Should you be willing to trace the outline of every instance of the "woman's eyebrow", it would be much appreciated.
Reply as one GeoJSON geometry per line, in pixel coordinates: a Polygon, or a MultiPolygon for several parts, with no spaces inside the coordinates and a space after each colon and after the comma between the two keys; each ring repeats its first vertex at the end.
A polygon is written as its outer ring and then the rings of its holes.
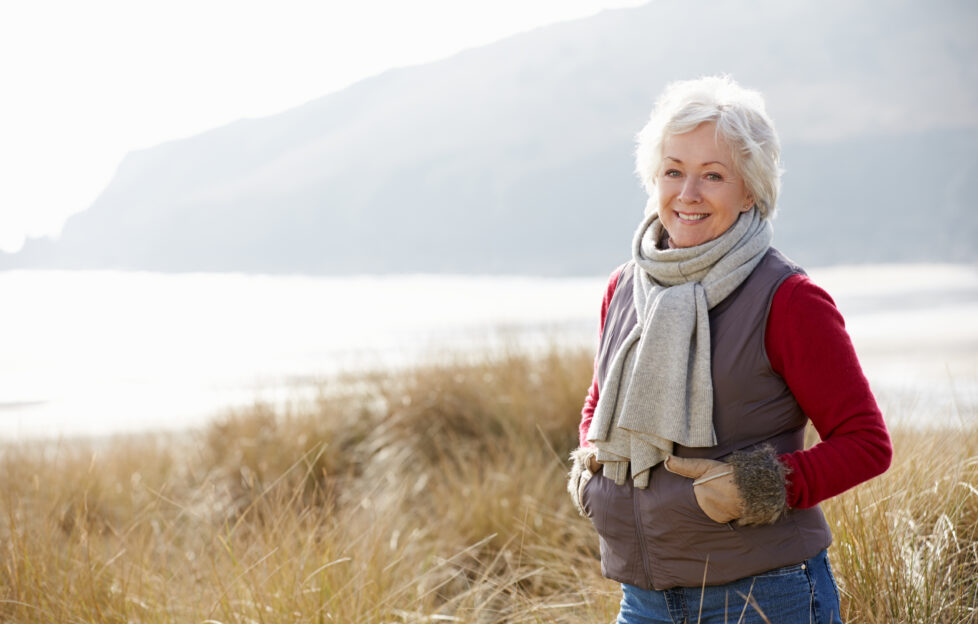
{"type": "MultiPolygon", "coordinates": [[[[731,167],[725,163],[721,161],[708,161],[701,164],[700,166],[704,167],[713,164],[717,164],[729,169],[731,167]]],[[[675,162],[683,165],[683,161],[677,158],[670,156],[666,155],[664,158],[675,162]]]]}

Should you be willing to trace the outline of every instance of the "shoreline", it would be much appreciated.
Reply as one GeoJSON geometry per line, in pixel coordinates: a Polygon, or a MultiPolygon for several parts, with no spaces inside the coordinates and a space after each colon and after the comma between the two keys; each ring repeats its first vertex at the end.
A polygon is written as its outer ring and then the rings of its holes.
{"type": "MultiPolygon", "coordinates": [[[[115,272],[52,272],[0,274],[0,286],[12,303],[0,328],[0,381],[0,440],[202,426],[227,409],[250,405],[257,399],[279,404],[311,395],[321,383],[353,370],[400,369],[442,357],[471,357],[508,347],[537,349],[552,343],[593,350],[596,340],[598,306],[607,278],[540,278],[432,276],[342,278],[282,277],[208,274],[188,276],[115,272]],[[378,299],[379,283],[388,296],[378,299]]],[[[964,410],[978,404],[978,267],[967,265],[887,265],[816,268],[809,273],[837,302],[871,385],[880,397],[894,393],[931,411],[920,420],[930,424],[957,401],[964,410]]]]}

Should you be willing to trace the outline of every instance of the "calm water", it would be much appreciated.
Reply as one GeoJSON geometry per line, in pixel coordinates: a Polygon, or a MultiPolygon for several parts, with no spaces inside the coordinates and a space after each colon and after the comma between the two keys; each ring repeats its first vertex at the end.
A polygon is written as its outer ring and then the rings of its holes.
{"type": "MultiPolygon", "coordinates": [[[[428,276],[325,278],[201,274],[179,275],[124,272],[0,271],[0,437],[7,439],[179,428],[199,425],[229,406],[300,398],[318,381],[341,369],[411,364],[416,359],[514,346],[536,348],[553,343],[593,347],[604,278],[565,279],[428,276]]],[[[978,403],[978,267],[912,265],[825,269],[811,275],[837,299],[871,382],[887,411],[920,423],[945,422],[978,403]]]]}

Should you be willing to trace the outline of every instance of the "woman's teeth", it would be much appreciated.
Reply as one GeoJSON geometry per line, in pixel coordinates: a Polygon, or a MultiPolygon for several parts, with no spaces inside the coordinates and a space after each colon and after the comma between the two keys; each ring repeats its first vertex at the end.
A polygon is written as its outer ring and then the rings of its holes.
{"type": "Polygon", "coordinates": [[[678,213],[680,217],[684,220],[691,221],[696,221],[701,220],[710,215],[706,214],[696,214],[678,213]]]}

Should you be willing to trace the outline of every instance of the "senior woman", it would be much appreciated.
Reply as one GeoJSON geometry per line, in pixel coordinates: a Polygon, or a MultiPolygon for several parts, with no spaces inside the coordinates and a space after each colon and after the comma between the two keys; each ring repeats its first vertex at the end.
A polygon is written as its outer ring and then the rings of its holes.
{"type": "Polygon", "coordinates": [[[638,136],[637,167],[650,199],[632,246],[632,260],[613,272],[601,306],[601,332],[592,385],[586,399],[568,490],[598,531],[603,575],[623,584],[620,624],[669,622],[840,622],[838,593],[826,555],[832,534],[817,504],[887,469],[892,451],[886,427],[832,299],[798,267],[771,246],[773,214],[780,185],[779,141],[760,95],[722,76],[671,84],[657,102],[649,122],[638,136]],[[804,431],[810,419],[822,441],[804,450],[804,431]]]}

